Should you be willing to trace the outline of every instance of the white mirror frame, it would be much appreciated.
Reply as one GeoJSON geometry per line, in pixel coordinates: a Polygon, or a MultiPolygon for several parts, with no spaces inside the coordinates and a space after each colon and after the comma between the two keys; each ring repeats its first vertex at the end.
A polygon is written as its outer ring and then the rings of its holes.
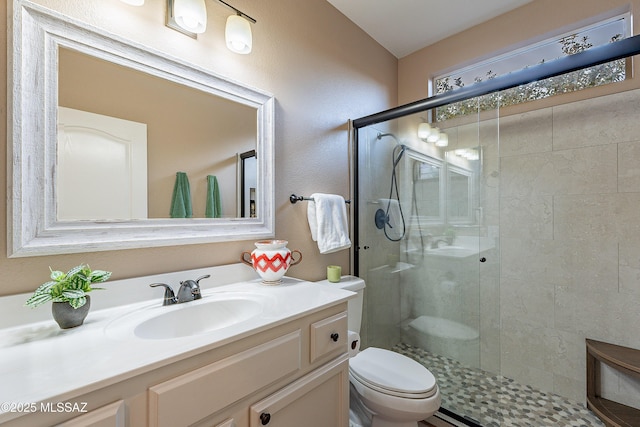
{"type": "Polygon", "coordinates": [[[223,241],[260,239],[274,236],[274,97],[270,94],[244,85],[149,48],[98,29],[25,0],[9,0],[8,85],[8,121],[7,125],[8,169],[8,257],[19,257],[217,242],[223,241]],[[58,94],[57,90],[58,48],[65,47],[257,108],[258,195],[257,200],[258,218],[202,219],[152,219],[128,221],[57,221],[55,180],[58,94]]]}

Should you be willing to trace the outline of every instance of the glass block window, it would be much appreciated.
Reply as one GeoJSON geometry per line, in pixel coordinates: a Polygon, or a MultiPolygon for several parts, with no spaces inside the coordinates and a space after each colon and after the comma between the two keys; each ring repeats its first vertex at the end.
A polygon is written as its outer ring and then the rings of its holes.
{"type": "MultiPolygon", "coordinates": [[[[434,78],[435,95],[451,91],[548,61],[581,52],[590,48],[619,40],[631,36],[631,16],[627,13],[535,44],[438,76],[434,78]]],[[[482,97],[479,106],[478,99],[459,102],[435,109],[435,121],[441,121],[458,116],[479,112],[478,108],[486,110],[549,97],[557,94],[571,92],[625,80],[626,76],[626,59],[621,59],[607,63],[524,85],[482,97]]]]}

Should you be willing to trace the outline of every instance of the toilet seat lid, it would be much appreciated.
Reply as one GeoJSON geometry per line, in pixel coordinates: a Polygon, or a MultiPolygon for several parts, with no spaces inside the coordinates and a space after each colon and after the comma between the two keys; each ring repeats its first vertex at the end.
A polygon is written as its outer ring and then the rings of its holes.
{"type": "Polygon", "coordinates": [[[387,391],[391,394],[414,395],[426,396],[432,394],[436,386],[436,380],[432,373],[422,365],[409,357],[391,351],[373,347],[369,347],[350,359],[349,366],[352,373],[360,382],[371,384],[374,388],[387,391]]]}

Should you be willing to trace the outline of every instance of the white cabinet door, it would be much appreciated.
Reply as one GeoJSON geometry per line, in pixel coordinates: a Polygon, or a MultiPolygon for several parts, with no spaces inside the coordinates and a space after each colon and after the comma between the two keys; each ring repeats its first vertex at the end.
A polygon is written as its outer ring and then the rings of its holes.
{"type": "Polygon", "coordinates": [[[348,356],[344,355],[321,367],[261,401],[251,406],[250,411],[250,427],[260,427],[264,426],[275,427],[347,427],[349,422],[349,401],[348,356]]]}

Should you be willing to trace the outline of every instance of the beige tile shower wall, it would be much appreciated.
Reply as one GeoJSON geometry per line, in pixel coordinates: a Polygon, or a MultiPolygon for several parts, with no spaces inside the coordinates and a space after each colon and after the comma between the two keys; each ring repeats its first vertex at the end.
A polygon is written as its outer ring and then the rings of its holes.
{"type": "MultiPolygon", "coordinates": [[[[640,91],[636,90],[506,117],[500,119],[500,207],[501,263],[500,293],[502,329],[501,336],[501,373],[518,381],[580,401],[585,401],[585,337],[640,349],[640,202],[640,91]]],[[[640,383],[606,372],[605,393],[611,398],[636,407],[640,406],[640,383]]]]}

